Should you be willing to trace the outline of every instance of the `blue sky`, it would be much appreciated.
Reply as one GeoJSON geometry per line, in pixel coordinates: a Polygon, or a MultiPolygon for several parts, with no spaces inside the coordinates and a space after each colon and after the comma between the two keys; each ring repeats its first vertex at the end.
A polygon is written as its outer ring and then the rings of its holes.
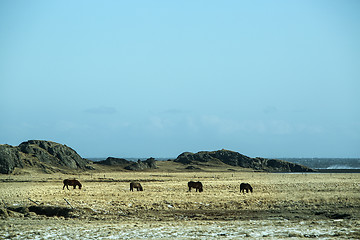
{"type": "Polygon", "coordinates": [[[54,141],[73,147],[82,157],[175,157],[185,151],[195,152],[206,150],[228,149],[253,157],[360,157],[360,0],[291,1],[62,1],[5,1],[0,1],[0,144],[17,145],[29,139],[41,139],[54,141]]]}

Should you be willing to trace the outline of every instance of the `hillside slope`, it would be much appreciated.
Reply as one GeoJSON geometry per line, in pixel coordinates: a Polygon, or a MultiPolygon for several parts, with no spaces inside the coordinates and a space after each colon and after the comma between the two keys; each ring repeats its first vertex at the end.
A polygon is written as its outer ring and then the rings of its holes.
{"type": "Polygon", "coordinates": [[[76,151],[69,147],[55,142],[40,140],[30,140],[20,144],[19,146],[0,145],[0,173],[7,174],[12,173],[15,168],[20,168],[29,167],[41,169],[44,172],[56,172],[62,170],[85,170],[91,168],[87,165],[92,163],[88,160],[82,158],[76,151]]]}
{"type": "Polygon", "coordinates": [[[241,154],[237,152],[227,150],[223,150],[213,151],[202,151],[197,153],[193,153],[187,152],[181,154],[173,161],[185,164],[195,164],[198,162],[202,162],[219,161],[228,165],[233,166],[237,166],[245,168],[250,168],[256,170],[266,171],[271,172],[313,172],[314,170],[305,166],[299,164],[291,163],[286,161],[274,159],[258,158],[252,158],[241,154]]]}

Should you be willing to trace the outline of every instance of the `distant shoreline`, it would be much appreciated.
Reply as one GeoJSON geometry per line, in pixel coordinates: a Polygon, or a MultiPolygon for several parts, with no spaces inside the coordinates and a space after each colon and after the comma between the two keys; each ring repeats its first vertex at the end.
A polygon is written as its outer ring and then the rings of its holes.
{"type": "MultiPolygon", "coordinates": [[[[311,159],[307,158],[277,158],[279,159],[307,166],[315,170],[319,173],[360,173],[360,169],[359,164],[360,158],[329,158],[331,159],[323,158],[315,158],[311,159]],[[350,163],[347,161],[353,161],[353,166],[345,166],[350,163]],[[314,164],[312,161],[316,162],[317,164],[314,164]],[[315,168],[314,165],[318,165],[315,168]],[[329,165],[329,161],[331,162],[329,165]]],[[[133,161],[135,162],[140,159],[141,160],[145,160],[148,158],[123,158],[129,161],[133,161]]],[[[155,158],[156,161],[162,161],[173,160],[176,158],[155,158]]],[[[95,162],[104,160],[107,158],[86,158],[95,162]]]]}
{"type": "Polygon", "coordinates": [[[314,169],[317,171],[321,173],[360,173],[360,169],[314,169]]]}

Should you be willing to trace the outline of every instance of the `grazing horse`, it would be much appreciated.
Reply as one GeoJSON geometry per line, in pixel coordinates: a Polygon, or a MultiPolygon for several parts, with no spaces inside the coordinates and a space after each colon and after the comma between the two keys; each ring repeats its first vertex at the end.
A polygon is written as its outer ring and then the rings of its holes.
{"type": "Polygon", "coordinates": [[[203,187],[202,183],[198,181],[199,182],[190,181],[189,183],[188,181],[189,193],[191,190],[191,188],[195,188],[197,193],[198,189],[200,191],[198,192],[203,192],[203,187]]]}
{"type": "Polygon", "coordinates": [[[240,192],[241,192],[245,193],[245,189],[247,194],[248,193],[250,189],[251,194],[253,191],[253,189],[249,183],[241,183],[240,186],[240,192]]]}
{"type": "Polygon", "coordinates": [[[130,185],[130,191],[133,191],[134,188],[138,189],[136,190],[139,191],[143,191],[143,189],[140,183],[138,182],[131,182],[130,185]]]}
{"type": "Polygon", "coordinates": [[[76,187],[77,186],[79,186],[79,190],[80,189],[82,188],[82,184],[77,180],[73,179],[67,179],[63,180],[64,185],[63,188],[64,191],[65,185],[69,191],[68,185],[69,186],[73,186],[74,190],[76,187]]]}

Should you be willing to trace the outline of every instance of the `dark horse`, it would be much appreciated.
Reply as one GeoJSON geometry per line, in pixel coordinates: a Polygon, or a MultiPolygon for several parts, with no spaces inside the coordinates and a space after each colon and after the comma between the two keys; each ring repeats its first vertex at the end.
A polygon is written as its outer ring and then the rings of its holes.
{"type": "Polygon", "coordinates": [[[138,182],[131,182],[130,185],[130,191],[133,191],[134,188],[138,189],[136,190],[139,191],[143,191],[143,189],[140,183],[138,182]]]}
{"type": "Polygon", "coordinates": [[[250,189],[251,194],[253,191],[253,189],[249,183],[241,183],[240,186],[240,192],[241,192],[245,193],[245,189],[247,194],[248,193],[250,189]]]}
{"type": "Polygon", "coordinates": [[[195,188],[197,193],[198,189],[200,191],[198,192],[203,192],[203,187],[202,183],[198,181],[199,182],[190,181],[189,183],[188,181],[189,193],[191,190],[191,188],[195,188]]]}
{"type": "Polygon", "coordinates": [[[68,185],[69,186],[73,186],[74,190],[76,187],[77,186],[79,186],[79,190],[80,189],[82,188],[82,184],[77,180],[73,179],[66,179],[62,182],[64,183],[63,189],[64,191],[65,185],[69,191],[68,185]]]}

